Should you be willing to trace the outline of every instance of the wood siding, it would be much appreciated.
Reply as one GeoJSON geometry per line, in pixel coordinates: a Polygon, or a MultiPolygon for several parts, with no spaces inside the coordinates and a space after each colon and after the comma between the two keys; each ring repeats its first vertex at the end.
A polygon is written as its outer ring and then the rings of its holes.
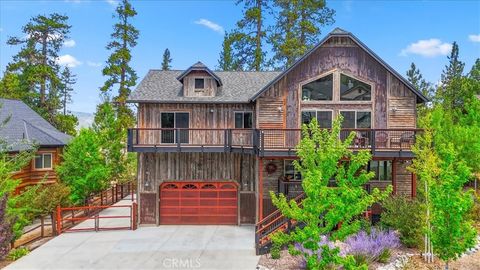
{"type": "Polygon", "coordinates": [[[163,112],[186,112],[190,113],[190,128],[235,128],[234,113],[238,111],[250,111],[254,112],[254,106],[251,104],[160,104],[143,103],[139,104],[138,117],[138,128],[161,128],[160,113],[163,112]]]}
{"type": "MultiPolygon", "coordinates": [[[[286,109],[282,115],[272,115],[268,122],[278,123],[285,120],[285,128],[300,128],[300,113],[302,109],[334,110],[334,116],[342,109],[368,109],[372,111],[372,128],[390,128],[389,121],[393,121],[392,126],[406,128],[415,127],[415,95],[401,82],[365,51],[354,43],[349,37],[332,37],[324,45],[312,53],[258,98],[258,103],[267,102],[285,102],[286,109]],[[330,102],[304,102],[300,100],[302,84],[314,78],[332,71],[341,72],[372,84],[372,97],[371,102],[360,101],[356,102],[351,101],[347,102],[335,100],[330,102]],[[388,105],[404,105],[408,103],[408,108],[402,107],[403,111],[389,117],[388,105]]],[[[258,106],[257,116],[259,117],[265,112],[262,112],[263,106],[258,106]]],[[[336,79],[333,84],[339,84],[336,79]]]]}
{"type": "Polygon", "coordinates": [[[56,148],[39,148],[38,153],[52,153],[52,169],[39,170],[34,167],[35,158],[32,159],[28,165],[23,168],[20,172],[16,173],[11,177],[14,179],[21,179],[22,181],[18,187],[16,191],[20,191],[26,187],[31,185],[35,185],[43,181],[44,184],[50,184],[54,183],[58,181],[57,175],[55,171],[56,166],[60,163],[62,150],[63,148],[58,147],[56,148]]]}
{"type": "Polygon", "coordinates": [[[206,72],[202,71],[193,71],[183,78],[183,92],[184,96],[191,97],[212,97],[216,95],[217,89],[217,83],[215,79],[206,72]],[[195,78],[204,79],[204,89],[195,89],[195,78]]]}

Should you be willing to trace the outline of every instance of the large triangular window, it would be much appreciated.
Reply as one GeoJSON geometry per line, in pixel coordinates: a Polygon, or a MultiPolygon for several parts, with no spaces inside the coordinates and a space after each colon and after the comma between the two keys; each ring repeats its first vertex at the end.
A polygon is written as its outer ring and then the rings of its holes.
{"type": "Polygon", "coordinates": [[[307,101],[331,101],[333,97],[333,74],[328,74],[330,75],[325,76],[314,81],[306,84],[302,86],[302,100],[307,101]]]}
{"type": "Polygon", "coordinates": [[[365,83],[343,74],[340,74],[340,101],[371,101],[371,86],[365,83]]]}

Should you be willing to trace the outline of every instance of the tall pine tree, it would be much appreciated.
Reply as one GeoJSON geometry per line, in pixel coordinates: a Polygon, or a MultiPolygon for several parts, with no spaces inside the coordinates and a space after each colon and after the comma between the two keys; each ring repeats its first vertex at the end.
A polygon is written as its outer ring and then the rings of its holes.
{"type": "Polygon", "coordinates": [[[61,79],[60,77],[61,82],[60,91],[61,102],[62,104],[63,114],[66,115],[67,113],[67,104],[72,102],[73,85],[76,83],[76,75],[71,73],[70,69],[69,67],[65,67],[61,74],[61,79]]]}
{"type": "Polygon", "coordinates": [[[408,81],[427,98],[430,99],[433,97],[433,90],[434,92],[432,85],[424,79],[420,71],[412,61],[410,68],[406,73],[408,81]]]}
{"type": "Polygon", "coordinates": [[[459,47],[458,45],[455,41],[452,45],[452,49],[450,55],[451,56],[448,56],[449,63],[445,67],[441,76],[441,80],[443,85],[448,85],[454,78],[458,78],[462,76],[464,69],[465,63],[459,60],[459,47]]]}
{"type": "Polygon", "coordinates": [[[444,108],[448,110],[463,106],[465,99],[469,97],[469,93],[465,93],[459,90],[464,88],[461,87],[463,74],[465,63],[459,60],[459,46],[455,41],[452,46],[452,51],[448,57],[449,63],[445,67],[441,76],[441,86],[437,90],[437,95],[435,96],[436,102],[442,104],[444,108]]]}
{"type": "Polygon", "coordinates": [[[167,48],[166,48],[163,55],[162,66],[162,70],[170,70],[171,68],[171,63],[172,61],[169,49],[167,48]]]}
{"type": "Polygon", "coordinates": [[[266,38],[266,30],[264,26],[265,16],[266,12],[269,8],[269,1],[265,0],[238,0],[237,4],[243,3],[244,5],[243,18],[237,22],[236,27],[232,34],[230,35],[231,41],[230,46],[232,46],[235,50],[232,55],[234,59],[232,63],[242,63],[242,69],[260,71],[265,67],[265,52],[263,49],[263,44],[266,38]]]}
{"type": "Polygon", "coordinates": [[[334,19],[335,11],[327,7],[325,0],[274,0],[275,8],[279,11],[276,15],[276,23],[273,28],[273,31],[269,38],[274,53],[273,60],[275,65],[279,67],[288,67],[315,45],[319,40],[319,36],[321,33],[321,27],[334,23],[334,19]]]}
{"type": "Polygon", "coordinates": [[[131,19],[138,14],[128,0],[122,0],[116,9],[116,17],[118,21],[114,25],[114,31],[111,35],[112,41],[105,47],[112,52],[107,61],[106,66],[103,70],[103,75],[109,77],[101,89],[104,93],[108,93],[113,90],[116,85],[118,88],[118,94],[114,98],[118,112],[118,116],[121,120],[124,127],[132,126],[134,122],[134,118],[132,110],[126,105],[126,101],[131,91],[131,87],[135,86],[137,78],[136,73],[130,65],[131,57],[131,49],[137,45],[137,40],[140,32],[131,24],[131,19]]]}
{"type": "Polygon", "coordinates": [[[60,130],[71,134],[74,132],[77,121],[71,115],[67,116],[59,114],[62,107],[62,101],[61,94],[63,86],[62,77],[63,70],[58,63],[59,52],[68,36],[70,32],[71,27],[68,23],[68,16],[53,13],[49,15],[39,15],[34,17],[22,28],[23,36],[11,37],[8,39],[7,44],[15,46],[21,46],[20,51],[13,57],[13,61],[9,63],[0,84],[1,97],[14,98],[20,99],[28,104],[46,119],[60,130]]]}

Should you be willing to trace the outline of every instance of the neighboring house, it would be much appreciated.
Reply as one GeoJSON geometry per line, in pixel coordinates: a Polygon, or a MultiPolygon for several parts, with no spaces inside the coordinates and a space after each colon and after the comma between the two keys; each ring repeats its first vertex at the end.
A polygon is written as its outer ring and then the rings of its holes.
{"type": "Polygon", "coordinates": [[[281,192],[292,198],[301,194],[301,176],[291,164],[296,157],[295,148],[301,138],[300,125],[317,117],[321,127],[329,129],[335,116],[344,115],[342,137],[346,137],[352,130],[357,133],[352,150],[366,149],[372,151],[373,159],[367,168],[377,175],[365,188],[384,188],[389,184],[393,185],[394,193],[415,196],[415,176],[406,169],[413,157],[411,147],[419,130],[416,129],[416,105],[427,100],[423,95],[351,33],[337,28],[289,68],[282,72],[253,72],[213,71],[199,62],[184,71],[171,71],[151,70],[128,99],[130,103],[138,103],[138,126],[129,130],[128,151],[138,152],[139,223],[145,224],[252,224],[261,221],[275,210],[271,202],[269,192],[281,192]]]}
{"type": "Polygon", "coordinates": [[[0,138],[5,144],[7,150],[13,154],[23,150],[29,149],[33,146],[39,147],[33,160],[25,167],[14,174],[13,178],[22,180],[17,190],[20,190],[27,186],[36,184],[43,180],[45,184],[56,183],[57,177],[54,168],[59,163],[62,150],[71,137],[59,131],[24,103],[18,100],[4,99],[0,99],[0,122],[8,118],[8,122],[4,125],[0,127],[0,138]]]}

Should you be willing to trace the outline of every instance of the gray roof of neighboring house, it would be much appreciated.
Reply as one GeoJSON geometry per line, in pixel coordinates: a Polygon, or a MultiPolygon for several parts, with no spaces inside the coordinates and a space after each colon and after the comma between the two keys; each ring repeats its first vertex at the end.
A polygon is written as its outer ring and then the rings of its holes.
{"type": "Polygon", "coordinates": [[[72,137],[59,131],[47,121],[20,100],[4,99],[0,99],[0,121],[2,122],[9,117],[9,120],[4,125],[0,127],[0,138],[6,142],[9,151],[18,151],[28,149],[33,144],[43,147],[54,146],[65,146],[72,137]]]}
{"type": "Polygon", "coordinates": [[[187,97],[183,96],[183,85],[177,78],[186,71],[178,70],[167,71],[157,70],[150,70],[135,90],[130,95],[128,102],[143,102],[166,103],[248,103],[252,97],[261,89],[281,73],[279,72],[254,72],[232,71],[215,71],[214,74],[221,80],[222,84],[218,89],[216,96],[212,97],[187,97]]]}

